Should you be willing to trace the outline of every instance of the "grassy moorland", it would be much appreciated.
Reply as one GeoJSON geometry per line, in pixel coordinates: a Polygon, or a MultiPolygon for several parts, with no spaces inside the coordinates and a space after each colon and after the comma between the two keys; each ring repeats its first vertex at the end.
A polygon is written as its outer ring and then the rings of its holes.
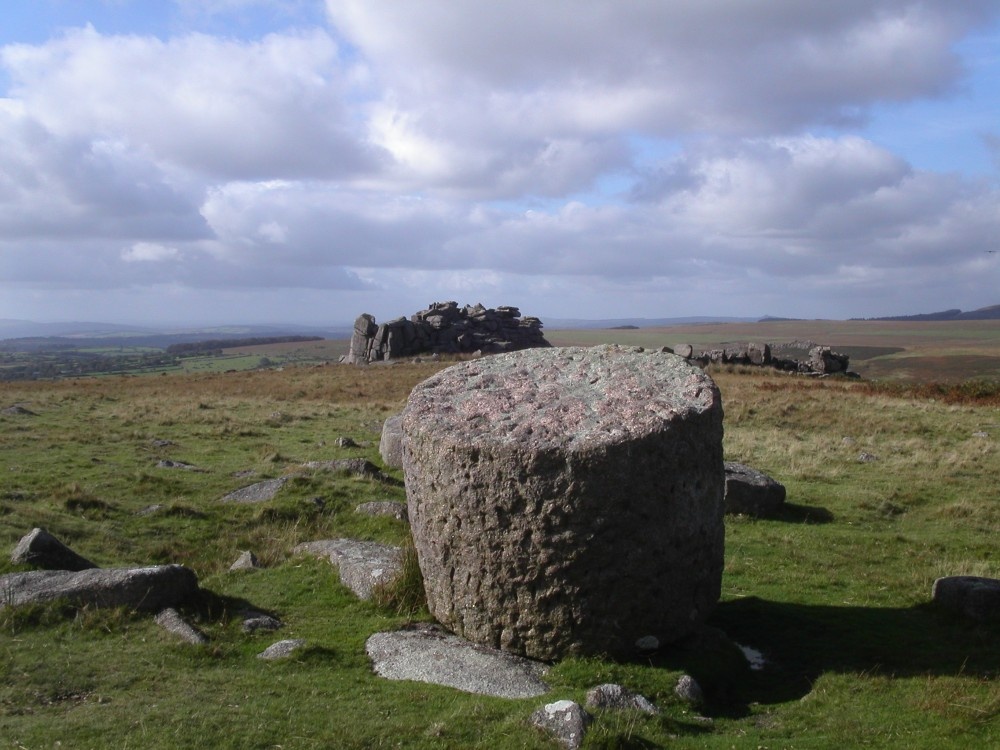
{"type": "Polygon", "coordinates": [[[960,381],[976,378],[1000,379],[1000,321],[934,321],[912,322],[888,321],[795,321],[775,320],[755,323],[729,324],[712,324],[624,330],[574,330],[546,332],[547,339],[555,345],[589,345],[606,342],[647,346],[670,346],[687,342],[698,348],[711,348],[727,342],[752,341],[775,343],[811,341],[850,355],[852,369],[866,378],[920,381],[960,381]]]}
{"type": "MultiPolygon", "coordinates": [[[[352,456],[378,460],[377,441],[383,419],[401,408],[411,387],[441,366],[427,363],[372,367],[292,366],[277,370],[0,383],[0,549],[8,551],[27,530],[40,525],[103,566],[174,562],[194,568],[207,594],[186,612],[212,640],[207,648],[179,644],[144,615],[53,606],[0,609],[0,748],[96,748],[555,747],[527,723],[531,712],[549,699],[582,699],[588,687],[614,680],[643,693],[663,709],[661,716],[599,713],[587,741],[588,747],[769,748],[901,747],[956,748],[1000,746],[1000,628],[969,623],[929,605],[930,584],[940,575],[964,573],[998,576],[1000,401],[996,389],[922,388],[725,370],[714,373],[725,400],[726,456],[769,472],[788,487],[788,508],[775,520],[728,517],[723,597],[711,623],[768,659],[762,672],[738,672],[680,648],[631,664],[576,658],[552,666],[547,698],[521,701],[481,697],[431,685],[385,681],[373,675],[364,652],[366,636],[427,614],[354,600],[328,565],[289,555],[296,542],[344,535],[400,543],[407,534],[400,522],[358,516],[352,508],[368,499],[404,499],[402,488],[331,472],[302,472],[305,461],[352,456]],[[254,480],[296,474],[274,501],[248,506],[219,503],[221,496],[254,480]],[[234,614],[245,602],[280,616],[286,627],[275,635],[244,635],[234,614]],[[695,674],[712,695],[704,720],[672,694],[677,677],[684,669],[695,674]],[[255,656],[278,638],[305,638],[310,646],[289,662],[263,662],[255,656]],[[252,549],[266,566],[254,572],[228,572],[243,549],[252,549]],[[158,467],[161,458],[194,465],[198,471],[158,467]],[[365,447],[339,448],[340,436],[350,436],[365,447]],[[33,413],[2,413],[16,403],[33,413]]],[[[14,570],[3,553],[0,574],[14,570]]]]}

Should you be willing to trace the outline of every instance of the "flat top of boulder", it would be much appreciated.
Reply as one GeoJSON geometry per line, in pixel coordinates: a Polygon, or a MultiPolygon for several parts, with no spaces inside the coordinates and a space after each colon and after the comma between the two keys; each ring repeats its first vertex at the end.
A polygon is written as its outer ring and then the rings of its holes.
{"type": "Polygon", "coordinates": [[[613,346],[528,349],[457,364],[444,370],[418,385],[411,394],[404,412],[404,430],[407,435],[434,434],[463,445],[479,440],[493,444],[517,444],[533,450],[561,447],[575,448],[631,440],[661,429],[665,421],[710,410],[719,400],[718,390],[709,376],[677,355],[613,346]]]}

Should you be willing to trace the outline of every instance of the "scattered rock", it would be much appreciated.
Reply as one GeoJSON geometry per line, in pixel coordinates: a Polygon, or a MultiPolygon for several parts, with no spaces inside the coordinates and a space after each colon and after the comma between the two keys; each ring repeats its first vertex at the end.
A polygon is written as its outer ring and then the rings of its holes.
{"type": "Polygon", "coordinates": [[[389,417],[383,424],[379,447],[379,452],[385,466],[392,468],[402,468],[403,464],[402,455],[402,414],[389,417]]]}
{"type": "Polygon", "coordinates": [[[666,643],[696,629],[714,608],[720,594],[723,556],[723,509],[722,408],[718,390],[706,373],[674,355],[607,346],[589,348],[533,349],[457,364],[414,387],[404,412],[404,465],[409,516],[431,613],[450,630],[471,641],[544,661],[584,652],[632,657],[637,639],[651,635],[666,643]]]}
{"type": "Polygon", "coordinates": [[[253,611],[246,611],[241,614],[243,618],[241,626],[242,631],[246,633],[265,632],[273,632],[283,627],[283,623],[277,618],[271,615],[265,613],[253,611]]]}
{"type": "Polygon", "coordinates": [[[142,517],[154,515],[166,507],[162,504],[152,504],[141,509],[135,512],[135,515],[142,517]]]}
{"type": "Polygon", "coordinates": [[[167,459],[163,459],[157,462],[157,467],[160,468],[176,469],[200,472],[202,470],[193,465],[182,462],[167,459]]]}
{"type": "Polygon", "coordinates": [[[531,723],[549,733],[564,747],[572,750],[581,747],[585,735],[592,718],[579,704],[569,700],[561,700],[546,705],[536,711],[531,717],[531,723]]]}
{"type": "Polygon", "coordinates": [[[646,698],[618,684],[609,683],[597,686],[588,691],[585,702],[586,708],[597,709],[628,710],[636,710],[651,715],[656,715],[660,713],[659,709],[646,698]]]}
{"type": "Polygon", "coordinates": [[[972,437],[979,438],[989,438],[989,433],[984,431],[977,431],[972,433],[972,437]]]}
{"type": "Polygon", "coordinates": [[[139,610],[156,611],[179,604],[198,592],[197,576],[189,569],[179,565],[162,565],[138,568],[98,568],[79,571],[34,571],[0,576],[0,607],[64,599],[74,604],[107,607],[123,606],[139,610]]]}
{"type": "Polygon", "coordinates": [[[43,528],[35,528],[21,539],[15,547],[11,556],[11,562],[15,564],[25,564],[48,570],[67,571],[79,571],[99,567],[75,552],[43,528]]]}
{"type": "Polygon", "coordinates": [[[208,643],[209,639],[201,632],[188,623],[173,607],[162,609],[155,617],[155,622],[169,632],[186,642],[195,645],[202,645],[208,643]]]}
{"type": "Polygon", "coordinates": [[[395,680],[411,680],[447,686],[467,692],[506,698],[523,698],[536,697],[549,691],[542,678],[546,670],[545,665],[493,649],[472,644],[433,625],[422,625],[415,629],[373,634],[366,642],[366,651],[373,662],[375,672],[385,678],[395,680]]]}
{"type": "Polygon", "coordinates": [[[375,516],[390,516],[399,520],[408,521],[407,510],[407,506],[403,503],[392,501],[374,501],[360,504],[355,509],[356,512],[364,515],[375,516]]]}
{"type": "Polygon", "coordinates": [[[225,503],[248,504],[268,501],[273,499],[288,480],[287,476],[263,481],[239,489],[224,496],[221,501],[225,503]]]}
{"type": "Polygon", "coordinates": [[[341,582],[355,593],[360,599],[370,599],[376,586],[390,583],[400,574],[402,563],[402,552],[400,548],[375,542],[346,539],[334,539],[308,542],[297,545],[292,552],[296,554],[308,554],[327,560],[338,569],[341,582]]]}
{"type": "Polygon", "coordinates": [[[682,674],[674,688],[675,694],[682,700],[693,706],[701,706],[704,702],[704,693],[700,685],[695,678],[687,674],[682,674]]]}
{"type": "Polygon", "coordinates": [[[36,413],[20,405],[13,405],[3,409],[1,414],[13,416],[38,416],[36,413]]]}
{"type": "Polygon", "coordinates": [[[359,447],[358,443],[351,438],[346,436],[342,436],[337,439],[335,443],[338,447],[345,448],[355,448],[359,447]]]}
{"type": "Polygon", "coordinates": [[[399,484],[398,480],[384,473],[371,462],[363,458],[346,458],[321,461],[311,461],[301,465],[305,469],[316,471],[324,471],[343,472],[365,478],[374,479],[384,483],[399,484]]]}
{"type": "Polygon", "coordinates": [[[868,452],[861,452],[856,460],[860,463],[870,463],[878,461],[878,457],[868,452]]]}
{"type": "Polygon", "coordinates": [[[786,490],[784,486],[766,474],[743,464],[734,462],[725,462],[725,513],[730,514],[741,514],[765,518],[775,515],[783,506],[786,496],[786,490]]]}
{"type": "Polygon", "coordinates": [[[242,552],[235,562],[230,566],[229,571],[235,571],[252,570],[262,567],[256,555],[251,551],[247,550],[242,552]]]}
{"type": "Polygon", "coordinates": [[[307,645],[305,639],[288,639],[274,643],[258,655],[258,658],[266,660],[277,660],[291,657],[296,652],[302,649],[307,645]]]}
{"type": "Polygon", "coordinates": [[[942,606],[977,622],[988,622],[1000,620],[1000,579],[972,576],[952,576],[939,578],[934,581],[932,589],[932,600],[942,606]]]}

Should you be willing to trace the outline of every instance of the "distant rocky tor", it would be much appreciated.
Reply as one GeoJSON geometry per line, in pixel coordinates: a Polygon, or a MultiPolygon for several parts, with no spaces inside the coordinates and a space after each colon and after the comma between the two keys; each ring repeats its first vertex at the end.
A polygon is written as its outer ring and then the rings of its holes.
{"type": "Polygon", "coordinates": [[[434,303],[408,318],[402,317],[378,325],[374,316],[366,313],[359,316],[355,322],[349,351],[341,361],[351,364],[363,364],[431,353],[465,353],[480,352],[485,354],[549,346],[542,333],[542,322],[536,317],[520,317],[519,308],[508,306],[488,309],[481,304],[459,307],[456,301],[434,303]]]}
{"type": "MultiPolygon", "coordinates": [[[[725,364],[768,367],[782,371],[815,376],[842,374],[857,377],[849,369],[849,355],[834,352],[831,347],[805,342],[809,350],[805,359],[775,356],[770,343],[745,342],[731,344],[697,353],[689,344],[675,346],[673,352],[703,366],[709,364],[725,364]]],[[[799,348],[789,345],[782,345],[782,348],[799,348]]]]}

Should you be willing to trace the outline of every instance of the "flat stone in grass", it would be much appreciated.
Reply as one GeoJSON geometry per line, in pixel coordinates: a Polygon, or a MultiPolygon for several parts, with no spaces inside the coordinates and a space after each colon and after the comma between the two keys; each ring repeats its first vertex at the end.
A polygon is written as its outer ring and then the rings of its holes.
{"type": "Polygon", "coordinates": [[[248,504],[268,501],[273,499],[288,480],[288,477],[280,477],[274,479],[266,480],[241,488],[224,496],[221,501],[225,503],[248,504]]]}
{"type": "Polygon", "coordinates": [[[400,548],[375,542],[346,539],[309,541],[298,545],[293,550],[293,554],[308,554],[327,560],[338,569],[341,582],[355,593],[360,599],[370,599],[376,586],[390,583],[398,577],[401,571],[403,556],[400,548]]]}
{"type": "Polygon", "coordinates": [[[471,693],[507,698],[526,698],[540,696],[549,690],[541,678],[547,669],[545,665],[493,649],[475,645],[433,626],[421,626],[415,629],[373,634],[366,642],[366,652],[373,662],[375,672],[385,678],[395,680],[411,680],[447,686],[471,693]]]}
{"type": "Polygon", "coordinates": [[[35,528],[21,539],[15,547],[11,556],[11,562],[17,564],[26,564],[38,568],[50,570],[78,571],[87,569],[98,568],[96,564],[81,556],[43,528],[35,528]]]}
{"type": "Polygon", "coordinates": [[[695,630],[712,611],[720,595],[723,558],[723,505],[722,408],[718,390],[706,373],[673,354],[612,347],[525,350],[457,364],[414,387],[403,414],[404,465],[410,522],[431,613],[450,630],[471,641],[544,661],[581,653],[632,656],[640,639],[652,637],[665,644],[695,630]]]}
{"type": "Polygon", "coordinates": [[[1000,580],[975,576],[951,576],[940,578],[934,581],[932,589],[932,600],[938,604],[977,622],[1000,621],[1000,580]]]}
{"type": "Polygon", "coordinates": [[[0,608],[31,603],[42,603],[62,599],[77,605],[104,607],[123,606],[138,610],[157,611],[179,604],[198,592],[197,576],[189,569],[179,565],[161,565],[138,568],[119,568],[91,569],[80,571],[34,571],[0,576],[0,608]]]}
{"type": "Polygon", "coordinates": [[[258,655],[258,658],[270,661],[289,658],[307,645],[305,639],[287,639],[274,643],[258,655]]]}
{"type": "Polygon", "coordinates": [[[594,687],[588,691],[586,697],[586,707],[611,710],[635,710],[650,715],[657,715],[661,712],[653,703],[643,696],[632,691],[619,684],[607,683],[594,687]]]}
{"type": "Polygon", "coordinates": [[[209,639],[201,632],[183,618],[176,609],[170,607],[159,612],[154,619],[157,624],[183,641],[195,645],[202,645],[208,643],[209,639]]]}
{"type": "Polygon", "coordinates": [[[725,513],[730,514],[741,514],[765,518],[775,515],[783,506],[786,496],[786,489],[783,485],[764,473],[741,463],[725,462],[725,513]]]}

